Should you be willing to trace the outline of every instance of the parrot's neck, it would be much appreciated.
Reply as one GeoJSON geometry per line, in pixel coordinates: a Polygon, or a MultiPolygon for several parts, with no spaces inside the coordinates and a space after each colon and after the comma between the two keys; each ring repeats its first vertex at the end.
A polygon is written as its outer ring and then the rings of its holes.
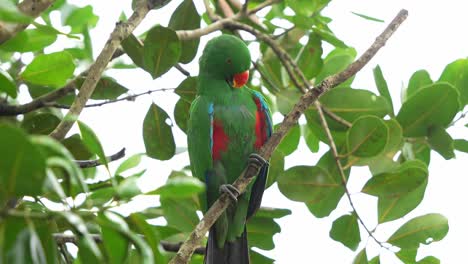
{"type": "Polygon", "coordinates": [[[211,98],[215,101],[220,100],[229,100],[234,94],[238,93],[240,89],[234,89],[227,83],[225,79],[205,74],[200,73],[198,77],[198,94],[211,98]]]}

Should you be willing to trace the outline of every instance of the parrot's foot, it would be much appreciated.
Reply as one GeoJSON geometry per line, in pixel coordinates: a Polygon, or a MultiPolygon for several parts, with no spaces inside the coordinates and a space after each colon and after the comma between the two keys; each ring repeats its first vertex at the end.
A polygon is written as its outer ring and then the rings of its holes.
{"type": "Polygon", "coordinates": [[[220,193],[224,193],[228,194],[229,197],[235,202],[237,202],[237,198],[240,194],[240,192],[237,188],[230,184],[224,184],[219,187],[219,189],[220,193]]]}
{"type": "Polygon", "coordinates": [[[253,165],[258,169],[259,169],[266,165],[269,165],[269,162],[261,156],[260,155],[256,153],[253,153],[249,155],[249,163],[253,165]]]}

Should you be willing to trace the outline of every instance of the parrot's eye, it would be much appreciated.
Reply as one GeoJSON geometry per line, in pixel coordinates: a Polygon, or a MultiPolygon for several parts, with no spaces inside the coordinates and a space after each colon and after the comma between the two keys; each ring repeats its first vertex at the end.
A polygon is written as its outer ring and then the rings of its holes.
{"type": "Polygon", "coordinates": [[[232,64],[232,62],[231,58],[228,58],[226,61],[227,64],[232,64]]]}

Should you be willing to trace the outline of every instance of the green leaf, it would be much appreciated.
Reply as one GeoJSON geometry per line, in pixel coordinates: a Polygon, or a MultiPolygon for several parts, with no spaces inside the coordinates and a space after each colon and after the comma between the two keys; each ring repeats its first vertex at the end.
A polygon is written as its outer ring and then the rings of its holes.
{"type": "MultiPolygon", "coordinates": [[[[342,88],[336,88],[329,91],[320,97],[320,101],[324,107],[338,116],[347,121],[352,123],[353,122],[360,117],[366,115],[371,115],[379,117],[383,117],[389,113],[389,106],[387,101],[384,97],[378,96],[369,91],[356,89],[342,88]]],[[[326,115],[326,119],[331,130],[345,131],[349,128],[330,118],[326,115]]],[[[309,111],[308,117],[313,119],[320,124],[320,120],[317,111],[309,111]]]]}
{"type": "Polygon", "coordinates": [[[277,181],[278,176],[284,172],[285,157],[283,153],[279,150],[275,150],[270,158],[270,163],[268,175],[266,184],[265,189],[268,188],[277,181]]]}
{"type": "Polygon", "coordinates": [[[416,262],[417,248],[412,248],[408,249],[402,249],[395,254],[397,257],[405,263],[414,263],[416,262]]]}
{"type": "Polygon", "coordinates": [[[177,102],[174,109],[174,115],[175,121],[177,125],[182,131],[186,133],[187,131],[188,122],[189,116],[189,112],[191,104],[181,99],[177,101],[177,102]]]}
{"type": "Polygon", "coordinates": [[[330,30],[325,30],[318,28],[314,28],[314,33],[318,34],[322,40],[323,40],[336,47],[336,48],[340,48],[345,49],[349,47],[341,40],[334,35],[333,32],[329,31],[330,30]]]}
{"type": "Polygon", "coordinates": [[[279,145],[278,144],[277,150],[281,152],[286,156],[291,154],[297,149],[300,139],[301,132],[300,130],[300,126],[297,124],[290,129],[279,145]]]}
{"type": "Polygon", "coordinates": [[[460,109],[468,103],[468,59],[459,59],[447,65],[440,77],[439,81],[447,82],[454,86],[458,91],[460,95],[460,103],[461,101],[460,109]]]}
{"type": "Polygon", "coordinates": [[[138,67],[143,68],[148,71],[145,67],[144,63],[144,59],[143,45],[139,39],[133,34],[130,34],[127,38],[122,41],[121,44],[122,47],[125,52],[138,67]]]}
{"type": "Polygon", "coordinates": [[[116,175],[122,174],[121,173],[136,167],[140,164],[142,155],[144,154],[138,153],[140,154],[135,154],[128,158],[119,165],[115,172],[115,176],[116,175]]]}
{"type": "MultiPolygon", "coordinates": [[[[335,183],[334,188],[331,188],[323,192],[322,197],[317,201],[307,202],[306,205],[311,213],[316,217],[320,218],[328,216],[337,206],[339,202],[344,194],[344,189],[342,186],[342,177],[339,171],[337,166],[336,161],[331,151],[329,151],[323,155],[316,165],[327,171],[330,175],[330,180],[335,183]]],[[[346,179],[348,178],[350,170],[349,169],[344,171],[346,179]]],[[[346,162],[346,159],[342,160],[346,162]]]]}
{"type": "Polygon", "coordinates": [[[76,160],[85,160],[89,159],[94,155],[88,149],[85,145],[81,138],[79,134],[75,134],[65,139],[60,142],[67,148],[76,160]]]}
{"type": "Polygon", "coordinates": [[[395,170],[391,172],[386,172],[372,177],[365,185],[362,190],[362,192],[379,197],[404,195],[414,190],[426,181],[428,174],[427,166],[423,162],[416,160],[408,160],[395,170]]]}
{"type": "Polygon", "coordinates": [[[31,134],[40,134],[47,135],[55,129],[61,120],[58,116],[52,113],[48,112],[33,112],[25,115],[22,124],[21,122],[21,127],[27,132],[31,134]]]}
{"type": "Polygon", "coordinates": [[[330,0],[325,0],[313,1],[313,2],[306,0],[288,0],[286,2],[289,7],[293,9],[296,14],[299,14],[305,16],[312,16],[314,13],[322,8],[327,5],[330,0]]]}
{"type": "Polygon", "coordinates": [[[380,264],[380,256],[378,255],[376,256],[370,260],[369,261],[368,263],[371,264],[380,264]]]}
{"type": "Polygon", "coordinates": [[[410,220],[399,228],[388,240],[387,242],[395,246],[399,247],[403,249],[410,248],[418,248],[421,243],[428,245],[429,244],[435,241],[439,241],[444,238],[447,233],[449,228],[447,219],[443,215],[439,214],[432,213],[417,217],[410,220]]]}
{"type": "Polygon", "coordinates": [[[160,202],[164,212],[164,217],[170,227],[173,227],[183,232],[191,232],[200,221],[196,212],[198,208],[197,203],[194,197],[188,198],[173,198],[161,197],[160,202]]]}
{"type": "Polygon", "coordinates": [[[87,198],[88,202],[89,200],[91,204],[93,206],[102,206],[104,205],[113,199],[116,194],[116,191],[111,187],[106,187],[108,188],[103,188],[92,191],[90,195],[87,198]]]}
{"type": "Polygon", "coordinates": [[[274,262],[274,260],[263,255],[251,249],[249,255],[251,263],[260,264],[273,264],[274,262]]]}
{"type": "Polygon", "coordinates": [[[42,30],[34,29],[28,29],[20,32],[10,39],[6,41],[0,45],[0,50],[12,52],[26,52],[37,51],[41,50],[55,42],[57,38],[57,35],[44,32],[42,30]]]}
{"type": "Polygon", "coordinates": [[[330,231],[330,237],[336,241],[337,241],[354,251],[356,250],[358,246],[361,239],[360,238],[359,228],[356,215],[352,214],[350,215],[344,215],[335,220],[330,231]]]}
{"type": "MultiPolygon", "coordinates": [[[[343,70],[350,64],[353,62],[356,55],[356,51],[351,48],[341,49],[343,48],[337,48],[329,53],[325,59],[323,67],[319,74],[316,77],[316,83],[319,83],[327,77],[343,70]]],[[[343,86],[347,86],[352,82],[352,78],[340,85],[343,86]]]]}
{"type": "Polygon", "coordinates": [[[262,249],[266,250],[270,250],[274,248],[274,244],[273,239],[274,234],[281,232],[280,226],[271,218],[259,217],[255,216],[251,217],[247,223],[247,229],[249,241],[249,245],[262,249]]]}
{"type": "Polygon", "coordinates": [[[4,92],[9,96],[13,98],[16,98],[17,96],[17,89],[16,84],[12,77],[6,72],[1,69],[0,70],[0,91],[3,92],[4,92]]]}
{"type": "Polygon", "coordinates": [[[311,152],[315,153],[318,152],[319,148],[319,141],[318,137],[314,134],[313,130],[308,126],[306,125],[302,125],[301,128],[301,134],[305,140],[306,144],[311,152]]]}
{"type": "Polygon", "coordinates": [[[198,82],[196,77],[187,77],[186,79],[181,82],[174,92],[178,95],[180,96],[180,98],[189,103],[190,103],[195,99],[197,92],[197,82],[198,82]]]}
{"type": "Polygon", "coordinates": [[[82,138],[83,141],[86,146],[90,151],[98,156],[101,163],[108,167],[108,162],[106,157],[102,146],[97,136],[91,128],[82,122],[78,120],[78,124],[82,138]]]}
{"type": "Polygon", "coordinates": [[[355,264],[368,264],[367,256],[366,251],[366,249],[364,248],[357,254],[352,263],[355,264]]]}
{"type": "Polygon", "coordinates": [[[437,258],[433,256],[427,256],[417,262],[417,264],[440,264],[440,260],[437,258]]]}
{"type": "Polygon", "coordinates": [[[277,181],[279,189],[283,195],[294,201],[309,202],[309,203],[318,202],[323,199],[326,193],[335,188],[341,188],[341,185],[335,182],[335,181],[328,172],[320,167],[308,166],[297,166],[290,168],[278,177],[277,181]]]}
{"type": "Polygon", "coordinates": [[[167,160],[173,157],[175,153],[175,146],[174,139],[172,133],[171,127],[167,124],[167,120],[170,120],[166,112],[158,106],[152,102],[144,119],[143,126],[143,137],[145,145],[147,155],[152,158],[162,160],[167,160]]]}
{"type": "Polygon", "coordinates": [[[73,9],[69,13],[64,15],[61,19],[64,21],[64,25],[67,25],[71,27],[71,33],[81,33],[84,27],[94,28],[100,18],[93,13],[93,8],[91,5],[87,5],[87,6],[80,8],[73,6],[73,9]]]}
{"type": "Polygon", "coordinates": [[[464,139],[455,139],[453,143],[454,143],[454,147],[456,150],[468,153],[468,141],[464,139]]]}
{"type": "Polygon", "coordinates": [[[299,100],[301,94],[298,90],[294,89],[284,89],[279,92],[275,94],[276,98],[276,103],[278,107],[278,110],[281,114],[286,115],[291,111],[294,106],[299,100]]]}
{"type": "Polygon", "coordinates": [[[289,215],[293,212],[292,211],[288,209],[276,208],[271,208],[261,207],[255,214],[256,217],[276,218],[281,218],[285,216],[289,215]]]}
{"type": "MultiPolygon", "coordinates": [[[[192,0],[184,0],[177,8],[172,15],[168,26],[174,30],[191,30],[196,29],[200,27],[200,17],[198,13],[192,0]]],[[[193,60],[197,52],[199,43],[199,38],[193,40],[183,41],[181,44],[181,52],[180,56],[179,61],[183,63],[188,63],[193,60]]]]}
{"type": "Polygon", "coordinates": [[[404,216],[410,212],[418,206],[423,199],[428,181],[427,178],[422,184],[412,191],[407,193],[403,193],[398,195],[387,196],[383,196],[378,198],[378,222],[382,223],[398,219],[404,216]]]}
{"type": "Polygon", "coordinates": [[[133,213],[127,218],[133,225],[138,232],[138,233],[142,234],[147,243],[151,248],[155,261],[154,263],[166,263],[167,261],[164,255],[161,253],[163,250],[159,243],[161,238],[159,232],[146,222],[146,220],[142,214],[133,213]]]}
{"type": "Polygon", "coordinates": [[[181,44],[174,30],[160,26],[156,26],[149,30],[144,41],[144,61],[145,69],[151,74],[154,79],[164,74],[178,62],[181,54],[181,44]]]}
{"type": "Polygon", "coordinates": [[[454,148],[454,142],[450,135],[449,135],[445,129],[439,126],[434,126],[436,127],[429,128],[428,138],[428,142],[432,149],[439,153],[442,157],[447,160],[451,159],[455,157],[454,148]]]}
{"type": "Polygon", "coordinates": [[[380,19],[369,16],[362,14],[354,12],[350,12],[353,14],[360,17],[365,19],[367,20],[383,23],[386,21],[380,19]]]}
{"type": "Polygon", "coordinates": [[[34,84],[50,86],[55,87],[59,87],[64,86],[67,80],[72,76],[75,69],[75,65],[73,61],[73,57],[67,52],[62,51],[48,54],[43,54],[37,55],[29,65],[27,65],[25,69],[20,75],[21,78],[26,81],[34,84]]]}
{"type": "Polygon", "coordinates": [[[309,39],[306,45],[304,45],[301,51],[296,58],[298,58],[297,63],[298,67],[303,70],[305,77],[310,80],[319,74],[323,66],[323,62],[321,57],[323,53],[320,37],[316,34],[313,33],[309,35],[309,39]]]}
{"type": "Polygon", "coordinates": [[[42,192],[42,187],[46,174],[46,163],[42,154],[36,146],[32,144],[25,133],[18,128],[10,126],[4,124],[0,124],[0,154],[0,205],[6,199],[13,196],[18,197],[27,195],[32,196],[40,195],[42,192]]]}
{"type": "Polygon", "coordinates": [[[348,152],[353,155],[359,157],[369,157],[376,156],[383,151],[388,141],[388,128],[384,122],[379,118],[375,116],[363,116],[353,122],[352,127],[348,130],[347,135],[347,144],[348,152]]]}
{"type": "Polygon", "coordinates": [[[0,16],[2,21],[26,24],[31,22],[32,18],[22,13],[13,2],[9,1],[1,1],[0,4],[0,16]]]}
{"type": "MultiPolygon", "coordinates": [[[[129,91],[127,88],[119,84],[114,78],[110,77],[104,76],[97,83],[92,95],[91,94],[91,99],[100,100],[113,100],[125,93],[129,91]]],[[[79,78],[76,82],[77,87],[81,87],[85,80],[85,78],[79,78]]]]}
{"type": "Polygon", "coordinates": [[[384,77],[381,69],[379,65],[377,65],[373,70],[374,78],[377,88],[381,96],[388,100],[387,101],[389,105],[389,112],[391,116],[394,116],[394,110],[391,95],[390,95],[387,83],[384,77]]]}
{"type": "Polygon", "coordinates": [[[138,173],[129,177],[127,177],[121,182],[119,184],[117,188],[118,197],[121,199],[130,199],[138,195],[143,194],[141,190],[138,185],[138,181],[140,177],[145,171],[138,173]]]}
{"type": "Polygon", "coordinates": [[[419,137],[428,135],[429,128],[436,126],[447,127],[453,119],[459,108],[458,92],[456,90],[453,86],[447,83],[436,83],[421,89],[407,100],[402,106],[397,116],[397,120],[401,125],[404,132],[404,136],[409,137],[419,137]]]}
{"type": "Polygon", "coordinates": [[[172,177],[167,180],[166,184],[153,191],[145,194],[157,194],[163,197],[171,197],[178,198],[189,197],[199,193],[205,191],[205,186],[203,182],[194,177],[186,176],[178,176],[176,177],[172,177]]]}
{"type": "MultiPolygon", "coordinates": [[[[54,91],[57,89],[52,87],[51,87],[32,84],[33,83],[28,83],[27,85],[30,96],[34,99],[54,91]]],[[[75,98],[75,90],[74,90],[65,95],[56,101],[57,103],[70,106],[73,102],[75,98]]]]}
{"type": "MultiPolygon", "coordinates": [[[[124,263],[125,258],[127,257],[127,253],[129,250],[129,242],[119,231],[120,228],[128,229],[125,223],[120,219],[116,217],[116,222],[118,221],[120,226],[122,227],[116,228],[116,223],[110,220],[102,214],[98,214],[98,221],[100,224],[102,235],[102,240],[107,253],[108,258],[110,263],[124,263]]],[[[114,217],[114,214],[109,214],[109,216],[114,217]]]]}
{"type": "Polygon", "coordinates": [[[410,79],[406,91],[405,99],[404,101],[420,90],[420,89],[430,85],[434,83],[433,82],[430,77],[429,73],[425,70],[421,70],[414,72],[410,79]]]}

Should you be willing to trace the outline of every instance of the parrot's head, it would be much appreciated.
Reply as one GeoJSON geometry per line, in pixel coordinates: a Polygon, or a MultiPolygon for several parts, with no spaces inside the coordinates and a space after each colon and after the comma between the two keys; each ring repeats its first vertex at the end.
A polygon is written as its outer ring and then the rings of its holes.
{"type": "Polygon", "coordinates": [[[232,35],[222,35],[212,39],[207,44],[199,61],[200,67],[200,75],[204,74],[212,78],[225,80],[232,88],[241,88],[246,84],[249,78],[249,69],[251,61],[249,50],[242,40],[232,35]]]}

